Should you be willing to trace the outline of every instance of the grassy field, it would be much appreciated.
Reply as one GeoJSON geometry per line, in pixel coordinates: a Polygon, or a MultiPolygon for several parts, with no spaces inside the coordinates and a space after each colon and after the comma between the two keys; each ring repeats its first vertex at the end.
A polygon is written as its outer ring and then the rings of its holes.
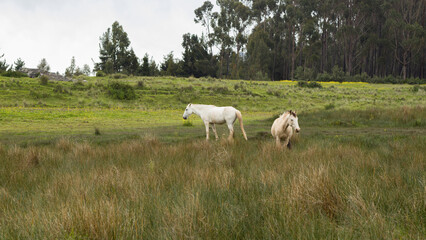
{"type": "MultiPolygon", "coordinates": [[[[357,83],[322,83],[322,89],[299,88],[294,82],[248,82],[211,79],[151,78],[133,78],[119,79],[134,87],[137,98],[133,100],[116,100],[107,95],[106,87],[113,78],[88,78],[75,82],[51,82],[42,86],[37,79],[0,78],[0,207],[0,239],[289,239],[423,239],[426,234],[426,92],[422,86],[419,91],[408,85],[381,85],[357,83]],[[249,142],[244,141],[238,128],[235,143],[231,145],[222,139],[205,143],[204,128],[198,117],[192,116],[189,124],[181,119],[187,102],[234,106],[242,111],[249,142]],[[294,140],[293,150],[277,150],[268,132],[275,116],[289,108],[298,111],[301,132],[294,140]]],[[[226,126],[218,127],[219,135],[227,135],[226,126]]]]}

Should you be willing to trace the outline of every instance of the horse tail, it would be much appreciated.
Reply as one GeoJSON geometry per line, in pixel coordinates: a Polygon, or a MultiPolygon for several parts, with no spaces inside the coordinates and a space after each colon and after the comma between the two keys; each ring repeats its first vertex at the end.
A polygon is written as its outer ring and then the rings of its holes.
{"type": "Polygon", "coordinates": [[[247,136],[244,129],[243,124],[242,115],[240,111],[238,110],[236,110],[236,115],[239,121],[241,130],[242,130],[243,135],[245,139],[246,140],[247,140],[247,136]]]}

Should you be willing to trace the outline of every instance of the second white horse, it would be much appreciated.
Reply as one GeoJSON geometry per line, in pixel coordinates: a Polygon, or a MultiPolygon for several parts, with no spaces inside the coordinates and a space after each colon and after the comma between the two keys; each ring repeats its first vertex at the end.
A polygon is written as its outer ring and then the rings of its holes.
{"type": "Polygon", "coordinates": [[[290,149],[291,149],[291,145],[290,140],[292,136],[294,133],[294,131],[298,133],[300,129],[298,122],[298,118],[296,112],[295,112],[291,110],[284,113],[277,118],[274,122],[271,128],[271,133],[274,138],[275,138],[277,147],[281,147],[281,141],[283,138],[284,142],[284,147],[286,146],[290,149]]]}

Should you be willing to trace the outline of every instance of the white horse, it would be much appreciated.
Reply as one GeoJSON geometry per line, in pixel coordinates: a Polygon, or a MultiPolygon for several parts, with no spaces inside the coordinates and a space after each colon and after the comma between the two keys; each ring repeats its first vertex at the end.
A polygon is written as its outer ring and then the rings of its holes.
{"type": "Polygon", "coordinates": [[[183,119],[187,119],[193,113],[197,115],[201,118],[205,125],[206,133],[206,140],[209,140],[209,124],[212,124],[212,129],[215,135],[217,141],[218,137],[215,124],[221,124],[226,123],[230,132],[228,139],[232,142],[234,133],[233,125],[236,119],[238,118],[243,135],[246,141],[247,137],[243,127],[242,117],[241,112],[233,107],[227,106],[229,107],[217,107],[213,105],[188,104],[183,115],[183,119]]]}
{"type": "Polygon", "coordinates": [[[284,145],[282,146],[286,146],[290,149],[291,149],[291,145],[290,140],[295,131],[299,133],[300,129],[298,122],[298,118],[295,112],[291,110],[290,111],[283,113],[280,117],[275,120],[271,128],[271,133],[274,138],[275,138],[277,147],[281,147],[281,139],[285,140],[284,141],[284,145]]]}

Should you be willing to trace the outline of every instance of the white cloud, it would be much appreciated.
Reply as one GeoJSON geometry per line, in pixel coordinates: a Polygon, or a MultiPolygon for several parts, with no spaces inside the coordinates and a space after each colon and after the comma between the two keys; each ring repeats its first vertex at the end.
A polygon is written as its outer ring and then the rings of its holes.
{"type": "Polygon", "coordinates": [[[158,62],[162,61],[164,55],[172,51],[180,58],[182,50],[182,35],[188,32],[201,35],[202,26],[194,23],[194,10],[203,4],[204,0],[167,0],[163,1],[133,0],[96,0],[86,1],[82,0],[68,1],[41,0],[37,1],[27,0],[1,0],[0,5],[0,54],[4,53],[8,64],[12,63],[18,58],[24,59],[27,67],[35,67],[42,58],[46,58],[51,67],[52,71],[63,73],[70,64],[71,58],[75,56],[77,65],[89,64],[93,68],[92,58],[98,62],[99,38],[114,21],[118,21],[128,34],[131,44],[137,56],[141,58],[146,52],[158,62]]]}

